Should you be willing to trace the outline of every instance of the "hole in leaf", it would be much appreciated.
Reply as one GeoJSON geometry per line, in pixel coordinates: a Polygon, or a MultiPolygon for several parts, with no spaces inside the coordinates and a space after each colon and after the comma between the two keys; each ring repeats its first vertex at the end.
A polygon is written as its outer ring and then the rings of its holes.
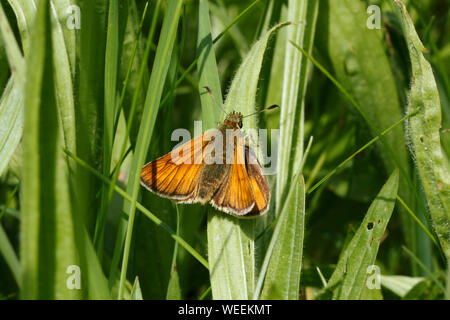
{"type": "Polygon", "coordinates": [[[367,225],[367,230],[369,230],[373,229],[374,225],[373,222],[369,222],[367,225]]]}

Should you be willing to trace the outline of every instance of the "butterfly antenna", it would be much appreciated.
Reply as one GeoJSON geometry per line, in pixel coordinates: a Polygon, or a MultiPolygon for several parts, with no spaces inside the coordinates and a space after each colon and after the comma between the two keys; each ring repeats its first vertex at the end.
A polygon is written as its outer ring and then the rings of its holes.
{"type": "Polygon", "coordinates": [[[214,101],[220,108],[225,114],[226,116],[227,114],[227,113],[223,107],[221,103],[219,103],[213,93],[209,87],[205,86],[206,87],[202,87],[206,89],[209,94],[210,94],[214,101]]]}
{"type": "Polygon", "coordinates": [[[279,107],[279,106],[275,104],[273,105],[272,105],[256,112],[242,117],[245,118],[251,116],[256,115],[260,113],[265,112],[265,111],[274,109],[279,107]]]}

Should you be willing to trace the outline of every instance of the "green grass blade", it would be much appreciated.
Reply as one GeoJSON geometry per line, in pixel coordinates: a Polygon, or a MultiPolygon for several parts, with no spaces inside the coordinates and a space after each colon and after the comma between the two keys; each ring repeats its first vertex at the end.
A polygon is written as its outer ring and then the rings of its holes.
{"type": "Polygon", "coordinates": [[[366,282],[368,275],[367,271],[368,267],[374,265],[380,244],[379,240],[383,235],[392,214],[395,204],[399,181],[399,171],[395,170],[392,174],[368,209],[363,221],[345,250],[341,255],[335,270],[328,283],[327,290],[333,290],[333,299],[362,299],[363,295],[366,290],[366,282]]]}
{"type": "Polygon", "coordinates": [[[319,1],[315,0],[303,1],[290,0],[288,4],[288,20],[294,22],[293,26],[287,28],[286,42],[284,43],[285,49],[284,69],[280,116],[280,144],[278,150],[278,164],[276,186],[276,206],[278,215],[288,191],[289,180],[294,176],[300,174],[299,167],[302,162],[304,147],[304,99],[306,92],[307,77],[309,63],[306,57],[288,42],[293,41],[297,43],[307,51],[311,52],[313,45],[319,1]]]}
{"type": "MultiPolygon", "coordinates": [[[[79,3],[81,12],[81,29],[76,31],[79,41],[78,60],[75,85],[76,111],[77,154],[97,169],[101,169],[103,161],[103,124],[105,56],[108,5],[106,0],[98,0],[94,1],[83,1],[79,3]]],[[[96,218],[98,214],[100,203],[97,199],[101,183],[81,168],[76,174],[78,182],[77,189],[78,197],[84,200],[79,203],[85,207],[80,210],[84,216],[88,231],[94,230],[96,218]]]]}
{"type": "Polygon", "coordinates": [[[265,253],[271,258],[267,268],[267,272],[264,279],[264,285],[261,295],[261,299],[298,300],[299,296],[300,278],[303,256],[303,245],[305,221],[305,183],[302,175],[293,185],[285,204],[280,215],[284,215],[278,222],[273,237],[273,250],[265,253]]]}
{"type": "Polygon", "coordinates": [[[53,48],[54,70],[57,102],[62,126],[65,148],[72,152],[76,152],[76,131],[75,114],[74,85],[73,81],[75,77],[73,69],[74,59],[74,55],[77,49],[69,41],[66,37],[71,37],[74,35],[65,32],[66,28],[64,17],[66,9],[70,4],[70,0],[61,0],[63,1],[51,2],[52,42],[53,48]]]}
{"type": "Polygon", "coordinates": [[[139,132],[133,161],[130,172],[131,172],[128,184],[127,191],[132,195],[132,202],[125,204],[124,210],[128,215],[128,222],[124,248],[124,253],[120,278],[119,295],[119,300],[123,297],[131,240],[137,199],[140,189],[140,176],[141,168],[144,163],[153,130],[164,85],[177,32],[178,21],[181,13],[182,1],[171,0],[168,5],[164,20],[158,45],[154,64],[149,84],[144,108],[143,119],[139,132]]]}
{"type": "MultiPolygon", "coordinates": [[[[22,81],[24,76],[25,68],[25,62],[20,49],[17,43],[12,30],[8,22],[8,20],[3,9],[2,5],[0,3],[0,30],[3,40],[5,47],[6,54],[13,73],[18,73],[19,75],[18,81],[22,81]]],[[[20,83],[22,88],[23,83],[20,83]]]]}
{"type": "MultiPolygon", "coordinates": [[[[166,296],[167,300],[178,300],[182,299],[182,294],[181,290],[179,273],[177,264],[178,258],[178,244],[179,243],[175,242],[173,251],[172,262],[170,268],[170,276],[166,296]]],[[[178,205],[176,205],[177,217],[176,233],[179,238],[180,235],[180,209],[178,205]]]]}
{"type": "Polygon", "coordinates": [[[220,107],[216,105],[214,99],[216,99],[218,103],[222,104],[222,95],[216,60],[211,33],[210,19],[209,15],[208,2],[205,0],[200,0],[199,5],[199,27],[197,39],[197,69],[199,76],[199,89],[202,108],[202,118],[204,129],[209,129],[217,127],[217,123],[222,119],[222,111],[220,107]],[[206,86],[212,91],[214,98],[209,95],[204,87],[206,86]]]}
{"type": "Polygon", "coordinates": [[[18,286],[20,287],[22,283],[21,270],[21,266],[18,258],[10,241],[9,240],[7,235],[2,225],[0,223],[0,253],[3,257],[7,264],[18,286]]]}
{"type": "Polygon", "coordinates": [[[445,292],[446,290],[443,285],[433,273],[432,271],[427,268],[413,252],[404,246],[403,245],[403,250],[422,268],[426,275],[428,275],[430,278],[436,285],[438,287],[443,291],[441,292],[445,292]]]}
{"type": "Polygon", "coordinates": [[[0,100],[0,177],[5,171],[9,162],[19,144],[22,137],[23,115],[23,97],[20,89],[12,76],[8,82],[0,100]]]}
{"type": "MultiPolygon", "coordinates": [[[[120,5],[118,0],[113,0],[109,2],[108,17],[108,29],[106,42],[104,88],[103,134],[103,169],[104,175],[109,175],[111,170],[111,162],[114,139],[114,126],[118,111],[117,104],[117,87],[119,67],[120,37],[120,32],[126,25],[123,20],[123,16],[128,12],[127,0],[120,5]],[[120,12],[125,12],[121,17],[120,12]]],[[[102,188],[101,195],[101,205],[95,226],[94,241],[94,245],[99,256],[102,257],[103,240],[106,216],[110,201],[113,193],[111,189],[102,188]]]]}
{"type": "Polygon", "coordinates": [[[396,1],[402,15],[405,36],[408,46],[412,70],[412,81],[408,106],[408,112],[419,112],[415,116],[410,118],[408,122],[409,137],[413,154],[426,197],[429,211],[438,237],[446,257],[450,259],[450,232],[448,227],[450,223],[450,169],[444,155],[440,142],[441,108],[438,92],[432,68],[423,55],[425,49],[416,32],[413,24],[405,7],[401,1],[396,1]]]}
{"type": "MultiPolygon", "coordinates": [[[[112,182],[109,187],[113,190],[118,178],[122,162],[125,158],[129,138],[132,145],[128,150],[134,147],[140,122],[140,118],[142,115],[142,109],[141,104],[144,105],[145,99],[145,91],[143,87],[148,85],[148,70],[147,63],[153,38],[153,34],[156,23],[155,24],[159,11],[160,1],[158,1],[153,15],[151,28],[144,53],[138,55],[135,67],[130,60],[127,65],[133,70],[127,70],[127,76],[129,75],[129,82],[125,82],[126,88],[122,89],[121,101],[119,107],[119,113],[122,106],[126,119],[127,117],[126,131],[123,137],[119,160],[114,171],[112,182]],[[125,107],[130,104],[132,107],[125,107]]],[[[124,238],[126,231],[126,222],[123,218],[119,223],[110,271],[109,278],[109,283],[110,289],[114,285],[119,266],[119,262],[122,251],[124,238]]],[[[137,18],[135,3],[131,3],[129,14],[131,14],[127,21],[131,25],[137,18]]],[[[129,33],[134,33],[134,26],[127,26],[133,30],[128,30],[125,35],[125,39],[130,37],[129,33]]],[[[128,56],[126,51],[122,54],[122,58],[126,57],[131,60],[133,58],[128,56]]],[[[127,47],[125,44],[123,48],[125,51],[127,47]]],[[[144,14],[141,21],[145,18],[144,14]]],[[[140,40],[136,38],[135,42],[140,40]]]]}
{"type": "Polygon", "coordinates": [[[139,279],[140,278],[136,277],[131,292],[130,297],[131,295],[131,300],[143,300],[143,298],[140,286],[139,279]]]}

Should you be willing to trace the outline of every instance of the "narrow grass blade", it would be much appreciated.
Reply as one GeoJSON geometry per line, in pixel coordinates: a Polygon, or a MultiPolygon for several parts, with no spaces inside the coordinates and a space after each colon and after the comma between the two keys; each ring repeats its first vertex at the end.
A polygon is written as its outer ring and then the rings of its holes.
{"type": "Polygon", "coordinates": [[[143,298],[140,286],[139,279],[136,275],[135,281],[132,288],[130,296],[131,296],[131,300],[143,300],[143,298]]]}
{"type": "Polygon", "coordinates": [[[131,203],[125,203],[124,210],[128,216],[127,232],[126,234],[121,274],[120,278],[119,299],[123,298],[124,285],[126,277],[131,239],[134,221],[137,198],[140,190],[140,175],[141,169],[144,163],[153,130],[164,85],[177,32],[178,21],[181,13],[182,1],[171,0],[168,5],[163,24],[148,89],[144,108],[143,119],[139,132],[129,179],[127,190],[131,195],[132,199],[131,203]]]}
{"type": "MultiPolygon", "coordinates": [[[[268,250],[265,254],[271,257],[264,280],[264,285],[261,295],[261,299],[299,300],[300,277],[303,257],[303,245],[305,221],[305,183],[302,175],[292,186],[289,195],[283,207],[280,218],[276,226],[276,230],[273,235],[273,251],[268,250]]],[[[260,275],[260,278],[264,275],[260,275]]]]}
{"type": "MultiPolygon", "coordinates": [[[[3,40],[5,47],[6,54],[13,73],[19,73],[18,81],[24,80],[25,62],[19,47],[17,43],[10,25],[3,9],[2,5],[0,3],[0,30],[3,40]]],[[[21,88],[22,88],[24,82],[20,82],[21,88]]]]}
{"type": "Polygon", "coordinates": [[[281,100],[280,121],[280,144],[278,150],[278,162],[276,186],[276,200],[277,216],[282,207],[282,204],[289,190],[288,181],[294,176],[300,174],[299,168],[303,158],[304,144],[304,99],[306,92],[307,77],[309,63],[306,57],[288,42],[293,41],[297,43],[307,51],[311,52],[313,45],[319,1],[315,0],[301,1],[292,0],[288,2],[288,20],[294,22],[293,26],[287,28],[286,40],[284,44],[285,48],[283,83],[281,100]]]}
{"type": "Polygon", "coordinates": [[[21,270],[21,265],[12,245],[8,238],[8,237],[2,225],[0,223],[0,253],[3,257],[9,268],[18,286],[20,287],[22,283],[21,270]]]}
{"type": "Polygon", "coordinates": [[[0,177],[5,171],[14,152],[19,144],[22,137],[23,127],[23,99],[22,92],[19,88],[18,84],[14,81],[14,76],[11,77],[6,86],[0,99],[0,177]]]}
{"type": "MultiPolygon", "coordinates": [[[[114,129],[115,121],[118,112],[117,99],[117,87],[119,67],[119,59],[121,36],[126,25],[126,20],[128,8],[128,1],[123,1],[120,5],[118,0],[113,0],[109,2],[108,17],[108,27],[106,43],[104,86],[103,132],[103,171],[105,175],[109,175],[111,170],[111,162],[114,139],[115,134],[114,129]]],[[[110,201],[113,193],[113,189],[101,188],[101,204],[100,209],[95,226],[94,241],[94,245],[99,256],[102,257],[103,240],[106,216],[110,201]]]]}
{"type": "Polygon", "coordinates": [[[426,50],[416,32],[412,21],[402,1],[396,0],[402,15],[405,36],[408,46],[412,71],[412,79],[408,107],[408,112],[419,112],[415,116],[410,118],[407,125],[410,145],[425,193],[430,214],[433,221],[434,227],[447,259],[450,259],[450,170],[440,143],[441,109],[439,95],[431,66],[422,53],[426,50]]]}
{"type": "MultiPolygon", "coordinates": [[[[103,128],[105,53],[107,30],[107,23],[108,1],[103,0],[85,1],[79,2],[81,13],[81,28],[77,34],[79,42],[77,73],[75,84],[76,108],[76,144],[77,154],[97,169],[101,170],[103,161],[103,128]]],[[[79,212],[84,216],[87,227],[90,232],[94,230],[96,218],[98,214],[100,203],[97,199],[101,183],[81,168],[76,174],[78,184],[76,188],[80,200],[80,205],[85,207],[79,212]]]]}
{"type": "MultiPolygon", "coordinates": [[[[144,38],[141,35],[144,22],[146,17],[143,12],[142,17],[139,17],[135,1],[129,1],[127,24],[125,31],[122,48],[119,78],[121,83],[124,83],[119,104],[119,112],[123,110],[128,123],[131,117],[132,122],[129,126],[129,131],[128,135],[132,146],[136,144],[138,130],[142,115],[142,110],[145,100],[145,92],[148,85],[149,77],[149,72],[147,60],[149,55],[146,51],[144,38]]],[[[147,42],[153,42],[155,28],[156,22],[159,12],[160,1],[158,1],[154,9],[151,27],[148,36],[147,42]]]]}
{"type": "Polygon", "coordinates": [[[446,291],[445,287],[443,285],[432,271],[426,267],[414,253],[410,250],[404,246],[402,246],[403,250],[420,266],[425,273],[436,285],[438,287],[444,292],[446,291]]]}
{"type": "MultiPolygon", "coordinates": [[[[175,242],[173,252],[170,274],[169,282],[168,284],[166,298],[169,300],[178,300],[182,299],[182,294],[181,290],[179,273],[177,265],[178,257],[178,244],[179,243],[175,242]]],[[[177,217],[177,221],[176,232],[177,236],[180,236],[180,209],[178,205],[176,205],[177,217]]]]}
{"type": "Polygon", "coordinates": [[[209,15],[208,2],[205,0],[200,0],[199,5],[199,27],[197,39],[197,69],[199,76],[199,89],[202,107],[202,117],[204,129],[208,129],[215,128],[223,115],[220,107],[216,105],[214,98],[218,103],[222,104],[222,95],[216,60],[211,33],[210,19],[209,15]],[[214,96],[213,99],[205,89],[205,86],[210,89],[214,96]]]}
{"type": "Polygon", "coordinates": [[[67,8],[70,4],[69,0],[56,1],[58,2],[51,1],[52,42],[53,48],[54,70],[56,92],[56,96],[61,123],[65,148],[75,153],[76,151],[76,134],[74,89],[74,85],[73,81],[75,77],[73,69],[75,63],[74,58],[76,51],[76,47],[70,42],[74,32],[70,33],[65,32],[66,27],[64,18],[67,8]]]}
{"type": "Polygon", "coordinates": [[[349,299],[354,300],[362,299],[367,290],[366,285],[370,271],[369,267],[374,265],[378,251],[381,239],[384,233],[393,211],[395,204],[399,181],[399,171],[395,170],[392,174],[368,209],[363,221],[345,250],[341,255],[335,270],[329,281],[326,290],[333,290],[333,299],[349,299]]]}
{"type": "Polygon", "coordinates": [[[25,75],[25,62],[5,13],[0,3],[0,33],[12,74],[3,91],[0,101],[0,177],[5,170],[22,137],[23,119],[23,90],[25,75]]]}

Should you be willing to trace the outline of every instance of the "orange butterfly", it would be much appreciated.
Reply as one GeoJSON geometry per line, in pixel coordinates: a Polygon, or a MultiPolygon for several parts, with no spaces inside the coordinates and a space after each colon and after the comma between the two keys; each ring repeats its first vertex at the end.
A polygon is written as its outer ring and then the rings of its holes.
{"type": "Polygon", "coordinates": [[[217,129],[210,130],[182,145],[171,152],[145,165],[141,173],[141,184],[149,190],[160,196],[175,200],[180,203],[205,203],[210,202],[212,206],[224,212],[240,217],[250,217],[259,216],[265,213],[268,207],[270,195],[269,186],[255,155],[253,151],[245,141],[241,132],[243,115],[238,112],[231,112],[217,129]],[[231,131],[232,138],[228,137],[231,131]]]}

